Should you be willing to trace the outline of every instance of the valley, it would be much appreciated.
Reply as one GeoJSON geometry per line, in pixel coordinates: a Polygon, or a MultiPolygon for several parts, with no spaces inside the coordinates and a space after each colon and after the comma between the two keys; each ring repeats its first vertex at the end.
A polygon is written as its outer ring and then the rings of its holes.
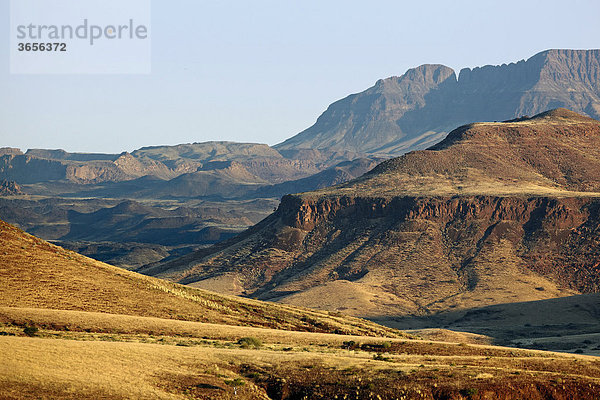
{"type": "MultiPolygon", "coordinates": [[[[530,322],[531,328],[511,334],[496,321],[486,323],[487,306],[532,302],[527,315],[532,317],[543,308],[540,301],[598,292],[598,204],[600,156],[597,152],[600,122],[561,108],[530,118],[499,123],[470,124],[452,131],[444,141],[429,149],[386,161],[362,177],[337,186],[284,197],[276,212],[239,236],[171,261],[149,265],[139,270],[143,273],[210,290],[319,309],[343,312],[408,330],[415,321],[421,321],[420,327],[453,329],[489,335],[498,343],[537,346],[518,335],[544,337],[555,327],[557,335],[577,336],[595,332],[598,323],[584,324],[578,315],[568,311],[568,321],[530,322]],[[465,325],[461,319],[471,310],[480,317],[465,325]]],[[[596,352],[581,342],[590,338],[579,337],[570,348],[596,352]]],[[[598,322],[596,310],[586,317],[598,322]]]]}
{"type": "MultiPolygon", "coordinates": [[[[456,127],[478,121],[499,121],[537,114],[552,108],[563,107],[593,118],[599,118],[600,96],[600,52],[596,50],[547,50],[515,63],[461,70],[459,74],[444,65],[427,64],[407,70],[403,75],[379,80],[373,87],[333,103],[310,128],[277,145],[220,141],[144,147],[120,154],[70,153],[63,150],[0,148],[0,209],[0,217],[32,233],[103,261],[130,269],[175,258],[226,239],[267,217],[284,195],[321,189],[357,178],[387,159],[435,145],[456,127]],[[115,212],[110,209],[125,201],[139,203],[136,217],[120,225],[133,226],[143,218],[148,228],[139,224],[125,235],[108,233],[104,227],[81,232],[79,221],[69,222],[67,217],[57,218],[55,214],[73,211],[89,213],[88,219],[115,212]],[[188,211],[197,208],[212,209],[215,218],[188,211]],[[34,215],[20,212],[25,203],[17,200],[26,200],[28,210],[38,209],[34,215]],[[82,203],[99,202],[91,208],[82,203]]],[[[480,170],[477,175],[465,170],[448,181],[439,181],[433,176],[423,177],[406,188],[406,193],[421,192],[428,186],[430,194],[467,193],[470,183],[477,182],[473,194],[499,193],[499,187],[510,186],[509,192],[552,193],[558,189],[547,182],[520,182],[517,186],[502,178],[487,182],[486,170],[480,170]]],[[[482,154],[468,155],[480,158],[489,149],[483,141],[478,147],[482,154]]],[[[418,173],[405,165],[407,173],[418,173]]],[[[108,225],[115,231],[121,227],[108,225]]]]}
{"type": "Polygon", "coordinates": [[[277,205],[281,196],[299,189],[310,190],[344,182],[361,175],[378,164],[377,158],[361,158],[350,153],[337,153],[313,151],[285,152],[290,158],[284,158],[280,153],[265,145],[222,142],[144,148],[127,155],[69,153],[56,150],[30,150],[25,154],[16,149],[0,148],[0,176],[7,178],[0,201],[0,217],[38,236],[103,261],[129,269],[176,257],[231,237],[268,216],[277,205]],[[19,179],[20,185],[9,179],[19,179]]]}

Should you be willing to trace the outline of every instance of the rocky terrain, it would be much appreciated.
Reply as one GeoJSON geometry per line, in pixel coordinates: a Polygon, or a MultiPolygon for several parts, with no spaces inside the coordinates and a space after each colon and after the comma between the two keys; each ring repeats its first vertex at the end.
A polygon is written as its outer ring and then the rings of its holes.
{"type": "MultiPolygon", "coordinates": [[[[195,181],[207,181],[207,187],[216,180],[223,180],[230,185],[218,194],[225,194],[228,189],[236,185],[252,184],[277,183],[303,178],[322,171],[341,162],[352,160],[361,157],[358,153],[330,151],[294,151],[280,152],[264,144],[223,142],[206,142],[171,146],[159,146],[142,148],[130,153],[113,154],[69,153],[63,150],[30,149],[24,154],[18,149],[4,148],[0,149],[0,177],[24,184],[37,184],[52,181],[62,181],[74,184],[103,184],[132,181],[143,177],[154,178],[154,185],[187,175],[200,177],[195,181]],[[208,178],[204,179],[200,173],[204,173],[208,178]]],[[[212,194],[199,191],[193,192],[180,192],[172,196],[187,197],[212,194]]]]}
{"type": "Polygon", "coordinates": [[[24,194],[21,189],[21,188],[16,182],[12,181],[11,181],[4,180],[0,181],[0,196],[11,196],[22,195],[24,194]]]}
{"type": "Polygon", "coordinates": [[[361,175],[377,164],[376,160],[361,158],[357,154],[313,151],[287,151],[282,154],[266,145],[223,142],[210,142],[181,145],[149,147],[118,155],[104,154],[70,153],[60,150],[32,149],[23,154],[19,149],[0,148],[0,177],[4,177],[0,194],[0,217],[34,234],[100,260],[127,268],[132,268],[185,254],[190,251],[225,239],[266,217],[277,205],[281,196],[300,190],[311,190],[343,182],[361,175]]]}
{"type": "Polygon", "coordinates": [[[424,149],[443,139],[448,132],[458,126],[474,121],[491,121],[506,120],[527,115],[534,115],[552,108],[563,107],[600,119],[600,50],[547,50],[517,63],[461,69],[458,78],[454,70],[442,65],[423,65],[408,71],[403,75],[380,80],[372,87],[363,92],[351,95],[332,104],[311,127],[275,147],[279,150],[310,148],[328,150],[342,150],[384,155],[400,155],[409,151],[424,149]]]}
{"type": "Polygon", "coordinates": [[[600,390],[600,336],[600,150],[599,51],[550,50],[515,64],[455,71],[440,65],[426,65],[408,71],[405,75],[378,81],[374,88],[334,103],[311,128],[276,147],[250,143],[213,142],[149,147],[119,154],[68,153],[62,150],[0,148],[0,399],[68,398],[245,399],[548,399],[596,399],[600,390]]]}
{"type": "Polygon", "coordinates": [[[472,124],[453,130],[444,141],[428,150],[415,152],[384,162],[362,177],[338,186],[301,194],[286,196],[275,213],[237,237],[172,261],[148,266],[142,272],[193,286],[378,319],[407,315],[431,315],[498,304],[540,300],[599,291],[600,239],[600,122],[564,109],[558,109],[530,118],[500,123],[472,124]]]}

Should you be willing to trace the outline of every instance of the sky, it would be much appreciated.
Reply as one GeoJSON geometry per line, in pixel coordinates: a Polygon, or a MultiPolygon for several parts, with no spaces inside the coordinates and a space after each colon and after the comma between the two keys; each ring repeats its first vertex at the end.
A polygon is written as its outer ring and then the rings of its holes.
{"type": "Polygon", "coordinates": [[[600,48],[600,1],[593,0],[556,1],[552,0],[456,1],[302,1],[152,0],[150,33],[151,41],[151,74],[47,74],[31,75],[11,74],[9,66],[9,0],[0,0],[0,132],[0,147],[64,149],[68,151],[120,153],[146,146],[222,140],[276,144],[311,126],[329,104],[350,94],[365,90],[381,78],[401,75],[408,69],[426,63],[444,64],[458,71],[463,68],[517,62],[549,48],[591,49],[600,48]]]}

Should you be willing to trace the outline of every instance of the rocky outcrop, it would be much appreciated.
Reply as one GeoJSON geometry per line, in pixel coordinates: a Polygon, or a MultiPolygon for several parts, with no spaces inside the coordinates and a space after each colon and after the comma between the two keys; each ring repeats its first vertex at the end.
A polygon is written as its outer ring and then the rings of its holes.
{"type": "Polygon", "coordinates": [[[498,66],[487,66],[479,68],[461,70],[457,83],[459,106],[455,106],[452,111],[467,121],[485,121],[502,120],[541,113],[546,110],[563,107],[580,113],[584,113],[593,118],[600,119],[600,50],[548,50],[535,55],[526,61],[498,66]]]}
{"type": "Polygon", "coordinates": [[[0,180],[0,196],[6,196],[23,195],[24,193],[19,185],[15,182],[14,181],[0,180]]]}
{"type": "Polygon", "coordinates": [[[4,147],[0,148],[0,156],[9,155],[23,155],[22,151],[19,149],[17,148],[4,147]]]}
{"type": "Polygon", "coordinates": [[[86,163],[74,162],[66,163],[67,167],[64,179],[74,182],[83,184],[126,181],[148,175],[156,177],[165,178],[174,177],[175,175],[171,170],[162,163],[151,160],[140,160],[125,152],[112,161],[94,161],[86,163]]]}
{"type": "Polygon", "coordinates": [[[600,249],[600,200],[592,198],[500,197],[491,196],[364,198],[359,197],[313,198],[286,196],[274,214],[246,233],[213,249],[177,260],[148,273],[188,284],[199,284],[207,288],[215,277],[233,273],[242,284],[244,295],[349,312],[365,316],[395,315],[431,312],[516,301],[538,300],[572,293],[600,291],[600,249]],[[333,296],[356,297],[327,307],[313,297],[318,287],[333,296]],[[360,296],[366,297],[365,304],[356,303],[360,296]]]}
{"type": "MultiPolygon", "coordinates": [[[[147,175],[162,177],[173,177],[174,173],[161,163],[151,160],[139,160],[125,152],[113,160],[104,160],[96,159],[85,161],[75,159],[82,159],[86,157],[69,157],[70,152],[62,155],[62,151],[34,151],[30,154],[20,155],[5,155],[0,157],[0,177],[24,184],[63,180],[82,184],[127,181],[147,175]],[[53,154],[58,158],[41,158],[42,155],[49,156],[53,154]]],[[[100,158],[91,154],[90,158],[100,158]]]]}
{"type": "Polygon", "coordinates": [[[17,182],[23,184],[64,179],[67,172],[67,166],[59,161],[35,158],[27,155],[5,155],[0,157],[0,178],[17,182]]]}
{"type": "Polygon", "coordinates": [[[382,146],[400,139],[427,147],[443,138],[438,135],[423,135],[425,127],[432,123],[431,129],[437,128],[438,117],[432,121],[422,115],[415,119],[413,115],[416,110],[421,110],[427,106],[431,97],[437,93],[444,92],[456,86],[456,76],[453,70],[441,65],[424,65],[408,71],[400,77],[393,77],[379,81],[371,88],[361,93],[352,95],[334,103],[321,115],[313,126],[275,147],[279,150],[299,149],[304,148],[353,151],[373,153],[378,151],[382,146]]]}
{"type": "Polygon", "coordinates": [[[307,148],[343,150],[376,154],[398,155],[413,150],[424,149],[439,141],[454,127],[473,121],[497,121],[537,114],[551,108],[564,107],[600,119],[600,50],[549,50],[540,53],[527,60],[515,63],[461,70],[458,79],[452,69],[441,65],[424,65],[408,71],[400,77],[393,77],[380,81],[364,92],[352,95],[333,104],[322,114],[314,125],[277,146],[278,150],[307,148]]]}
{"type": "MultiPolygon", "coordinates": [[[[201,185],[211,185],[211,177],[193,177],[198,172],[209,172],[226,177],[228,181],[225,188],[217,188],[209,193],[202,190],[178,190],[177,196],[189,197],[214,195],[232,198],[232,192],[226,188],[235,186],[235,196],[253,190],[245,187],[249,184],[276,184],[308,177],[346,161],[361,157],[357,153],[313,150],[288,151],[283,154],[265,144],[222,142],[208,142],[170,146],[145,147],[131,153],[125,152],[119,154],[71,153],[64,150],[30,149],[24,154],[18,149],[6,148],[0,149],[0,177],[26,184],[54,181],[65,181],[78,184],[94,184],[132,181],[142,177],[154,178],[159,187],[162,180],[166,181],[181,177],[183,181],[199,181],[201,185]]],[[[337,183],[342,182],[343,177],[339,176],[332,179],[337,183]]],[[[158,189],[154,186],[145,188],[150,192],[158,189]]],[[[356,176],[348,173],[346,180],[356,176]]],[[[177,181],[169,186],[178,186],[177,181]]],[[[309,185],[310,190],[318,187],[309,185]]],[[[170,190],[166,187],[158,191],[170,190]]]]}

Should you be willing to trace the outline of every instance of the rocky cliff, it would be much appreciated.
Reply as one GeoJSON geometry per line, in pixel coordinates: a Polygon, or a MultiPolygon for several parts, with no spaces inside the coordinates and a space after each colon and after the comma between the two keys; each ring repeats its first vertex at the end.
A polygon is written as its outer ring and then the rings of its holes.
{"type": "Polygon", "coordinates": [[[511,302],[537,300],[584,292],[597,292],[600,288],[600,173],[600,122],[565,110],[555,110],[532,118],[501,123],[473,124],[456,129],[445,141],[426,151],[415,152],[383,163],[362,177],[339,186],[299,195],[285,196],[275,213],[244,233],[226,242],[168,263],[147,268],[144,272],[191,285],[284,302],[371,317],[410,314],[425,314],[511,302]]]}
{"type": "Polygon", "coordinates": [[[19,185],[15,182],[14,181],[0,180],[0,196],[6,196],[23,195],[24,193],[19,185]]]}
{"type": "Polygon", "coordinates": [[[600,118],[600,50],[548,50],[535,55],[526,61],[508,64],[461,70],[458,78],[452,69],[441,65],[424,65],[408,71],[402,76],[379,80],[373,87],[332,104],[318,119],[314,125],[277,146],[277,150],[308,148],[345,150],[379,154],[398,155],[413,150],[424,149],[441,140],[452,128],[473,121],[498,121],[536,114],[552,108],[565,107],[597,119],[600,118]]]}
{"type": "Polygon", "coordinates": [[[492,196],[363,198],[357,197],[306,199],[296,196],[286,196],[277,212],[250,231],[222,246],[178,260],[149,273],[184,283],[267,299],[367,316],[395,315],[429,313],[494,304],[545,299],[580,292],[597,292],[600,288],[600,214],[600,200],[595,198],[497,197],[492,196]]]}
{"type": "Polygon", "coordinates": [[[375,86],[361,93],[353,95],[332,104],[313,126],[275,147],[281,149],[307,148],[351,150],[358,149],[362,152],[378,152],[383,145],[394,142],[401,139],[414,145],[419,144],[426,146],[440,140],[444,136],[428,131],[428,125],[431,129],[438,128],[439,117],[432,120],[426,117],[434,117],[426,111],[415,120],[411,115],[414,111],[426,108],[433,93],[443,92],[456,85],[456,76],[453,70],[441,65],[424,65],[409,71],[401,77],[393,77],[378,81],[375,86]]]}

